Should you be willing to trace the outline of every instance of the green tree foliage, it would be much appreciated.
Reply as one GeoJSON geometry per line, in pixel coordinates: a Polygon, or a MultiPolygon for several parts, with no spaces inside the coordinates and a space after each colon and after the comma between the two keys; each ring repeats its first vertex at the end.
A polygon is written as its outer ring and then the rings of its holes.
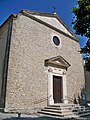
{"type": "Polygon", "coordinates": [[[74,30],[75,30],[77,35],[79,35],[87,37],[87,42],[84,48],[81,48],[81,52],[85,54],[86,55],[85,59],[86,63],[86,67],[85,65],[86,70],[90,71],[90,0],[78,0],[77,2],[77,6],[72,9],[74,10],[72,10],[75,16],[74,21],[72,23],[74,26],[74,30]]]}

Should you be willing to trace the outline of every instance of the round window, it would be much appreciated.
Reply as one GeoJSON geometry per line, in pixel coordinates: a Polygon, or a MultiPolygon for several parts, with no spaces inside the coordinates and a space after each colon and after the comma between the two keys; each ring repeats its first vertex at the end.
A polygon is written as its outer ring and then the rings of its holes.
{"type": "Polygon", "coordinates": [[[54,36],[53,39],[53,43],[57,46],[59,46],[60,42],[59,38],[56,36],[54,36]]]}

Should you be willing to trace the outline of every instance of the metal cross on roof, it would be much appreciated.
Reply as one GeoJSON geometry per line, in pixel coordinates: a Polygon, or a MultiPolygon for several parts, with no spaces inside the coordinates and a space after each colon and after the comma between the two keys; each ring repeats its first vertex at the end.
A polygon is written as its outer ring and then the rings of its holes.
{"type": "Polygon", "coordinates": [[[54,8],[53,13],[56,14],[56,8],[57,7],[53,6],[53,10],[54,8]]]}

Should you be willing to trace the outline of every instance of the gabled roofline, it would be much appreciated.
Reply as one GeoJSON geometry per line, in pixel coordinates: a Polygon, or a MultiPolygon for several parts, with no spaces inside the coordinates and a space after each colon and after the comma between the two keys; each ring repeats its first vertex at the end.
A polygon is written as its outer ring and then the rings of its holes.
{"type": "Polygon", "coordinates": [[[6,23],[14,18],[17,18],[18,16],[18,15],[22,14],[38,22],[40,22],[40,23],[45,25],[51,28],[52,29],[56,30],[57,32],[61,33],[66,36],[76,41],[77,42],[78,42],[78,38],[76,36],[68,27],[63,21],[57,14],[46,13],[33,11],[23,10],[22,10],[17,14],[11,14],[6,20],[0,27],[0,29],[5,25],[3,24],[7,24],[6,23]],[[35,17],[30,14],[36,15],[49,17],[53,17],[57,19],[62,25],[63,23],[63,25],[72,35],[72,36],[68,34],[53,26],[35,17]]]}
{"type": "Polygon", "coordinates": [[[25,13],[36,15],[49,17],[52,17],[57,16],[55,14],[42,12],[33,11],[29,10],[24,10],[24,9],[20,11],[20,13],[27,12],[25,13]]]}
{"type": "Polygon", "coordinates": [[[31,18],[32,19],[37,21],[53,29],[67,36],[68,37],[72,38],[73,39],[78,42],[78,38],[77,37],[68,27],[63,21],[57,14],[46,13],[31,11],[25,10],[21,10],[23,11],[20,11],[20,13],[26,16],[31,18]],[[68,31],[73,35],[71,36],[68,34],[53,26],[35,17],[30,14],[36,15],[48,17],[53,17],[57,19],[68,31]]]}
{"type": "Polygon", "coordinates": [[[68,29],[68,27],[64,22],[57,14],[51,13],[38,12],[34,11],[22,10],[21,13],[23,12],[27,12],[29,14],[37,15],[41,16],[52,17],[57,18],[59,22],[61,22],[66,29],[77,39],[78,39],[76,35],[75,37],[75,35],[69,27],[68,29]]]}
{"type": "Polygon", "coordinates": [[[11,14],[3,23],[0,27],[0,29],[8,22],[14,18],[18,17],[17,16],[17,14],[11,14]]]}
{"type": "Polygon", "coordinates": [[[45,60],[45,63],[46,65],[50,63],[52,64],[61,66],[67,68],[71,66],[62,56],[55,56],[57,57],[53,57],[45,60]],[[58,60],[62,62],[63,62],[63,64],[57,63],[54,62],[58,60]]]}

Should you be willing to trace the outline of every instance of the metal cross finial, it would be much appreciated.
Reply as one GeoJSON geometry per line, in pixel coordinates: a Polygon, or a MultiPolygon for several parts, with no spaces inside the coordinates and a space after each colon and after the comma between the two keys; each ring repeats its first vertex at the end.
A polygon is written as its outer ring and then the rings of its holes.
{"type": "Polygon", "coordinates": [[[57,7],[53,6],[53,10],[54,8],[53,13],[56,14],[56,8],[57,7]]]}

